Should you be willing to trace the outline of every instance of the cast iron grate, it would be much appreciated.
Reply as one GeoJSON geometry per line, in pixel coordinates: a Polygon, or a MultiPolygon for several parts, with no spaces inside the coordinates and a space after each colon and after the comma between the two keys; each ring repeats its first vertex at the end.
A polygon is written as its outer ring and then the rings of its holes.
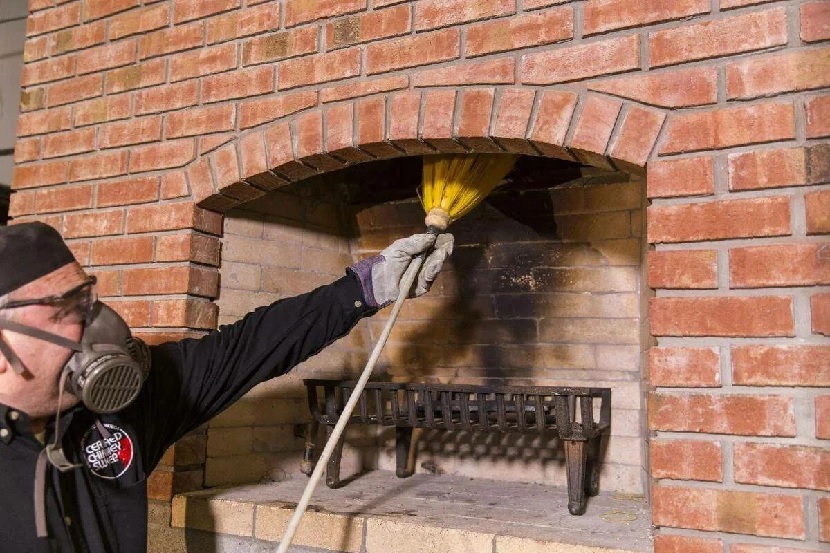
{"type": "MultiPolygon", "coordinates": [[[[601,437],[610,427],[611,409],[610,388],[484,386],[381,382],[369,382],[360,397],[349,424],[371,424],[396,428],[396,475],[403,478],[414,474],[414,455],[409,457],[413,428],[555,434],[564,442],[570,514],[583,515],[586,505],[586,495],[597,495],[599,487],[599,454],[601,437]],[[594,417],[597,406],[599,418],[594,417]]],[[[312,418],[307,428],[303,472],[310,476],[314,466],[315,439],[320,423],[325,425],[329,437],[357,382],[352,381],[304,379],[308,394],[308,403],[312,418]]],[[[330,489],[341,486],[339,471],[343,442],[341,438],[328,463],[326,481],[330,489]]]]}

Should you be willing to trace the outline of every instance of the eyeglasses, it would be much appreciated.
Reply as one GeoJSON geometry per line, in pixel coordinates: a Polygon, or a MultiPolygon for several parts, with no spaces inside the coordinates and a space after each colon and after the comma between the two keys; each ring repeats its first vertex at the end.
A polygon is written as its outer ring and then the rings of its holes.
{"type": "Polygon", "coordinates": [[[91,321],[94,305],[97,300],[97,296],[94,287],[97,281],[96,276],[92,276],[87,281],[58,296],[11,301],[0,307],[0,309],[8,309],[36,305],[50,306],[56,308],[56,312],[50,317],[51,321],[57,323],[63,322],[68,323],[82,323],[86,325],[91,321]]]}

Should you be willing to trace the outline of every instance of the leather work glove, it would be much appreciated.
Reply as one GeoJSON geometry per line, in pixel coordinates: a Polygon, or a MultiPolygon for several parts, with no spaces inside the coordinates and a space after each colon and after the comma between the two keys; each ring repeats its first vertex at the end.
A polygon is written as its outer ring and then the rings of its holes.
{"type": "Polygon", "coordinates": [[[401,279],[415,256],[431,249],[423,263],[408,297],[417,297],[427,292],[440,271],[446,258],[452,253],[454,241],[452,234],[444,233],[437,236],[424,233],[397,240],[377,255],[363,260],[349,267],[349,270],[357,276],[361,283],[367,306],[375,308],[385,307],[397,299],[401,279]]]}

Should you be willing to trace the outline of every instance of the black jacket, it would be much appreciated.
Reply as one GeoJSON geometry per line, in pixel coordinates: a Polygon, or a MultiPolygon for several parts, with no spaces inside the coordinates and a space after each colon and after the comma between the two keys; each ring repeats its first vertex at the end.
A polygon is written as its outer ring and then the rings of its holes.
{"type": "MultiPolygon", "coordinates": [[[[81,405],[61,414],[61,426],[67,425],[62,445],[72,463],[85,463],[81,468],[62,473],[50,466],[47,473],[46,509],[49,538],[36,538],[33,498],[35,463],[42,446],[30,432],[27,415],[0,404],[0,550],[4,553],[76,552],[145,553],[147,536],[147,478],[165,452],[178,439],[224,410],[257,384],[280,375],[350,331],[361,317],[374,312],[365,306],[360,286],[355,278],[347,275],[334,283],[298,297],[282,300],[254,311],[233,325],[226,326],[202,338],[164,344],[152,348],[152,369],[137,400],[126,409],[114,415],[102,415],[97,419],[108,429],[111,437],[104,440],[96,425],[96,416],[81,405]]],[[[53,420],[46,429],[47,442],[52,442],[53,420]]]]}

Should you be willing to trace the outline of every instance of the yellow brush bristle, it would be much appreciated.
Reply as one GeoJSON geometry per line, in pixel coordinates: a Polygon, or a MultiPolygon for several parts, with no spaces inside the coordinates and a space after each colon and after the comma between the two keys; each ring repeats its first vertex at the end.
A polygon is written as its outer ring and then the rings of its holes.
{"type": "Polygon", "coordinates": [[[504,154],[472,154],[470,155],[446,155],[424,156],[421,197],[424,210],[428,214],[437,209],[444,213],[450,219],[446,222],[454,221],[466,214],[481,202],[506,175],[513,165],[517,156],[504,154]]]}

